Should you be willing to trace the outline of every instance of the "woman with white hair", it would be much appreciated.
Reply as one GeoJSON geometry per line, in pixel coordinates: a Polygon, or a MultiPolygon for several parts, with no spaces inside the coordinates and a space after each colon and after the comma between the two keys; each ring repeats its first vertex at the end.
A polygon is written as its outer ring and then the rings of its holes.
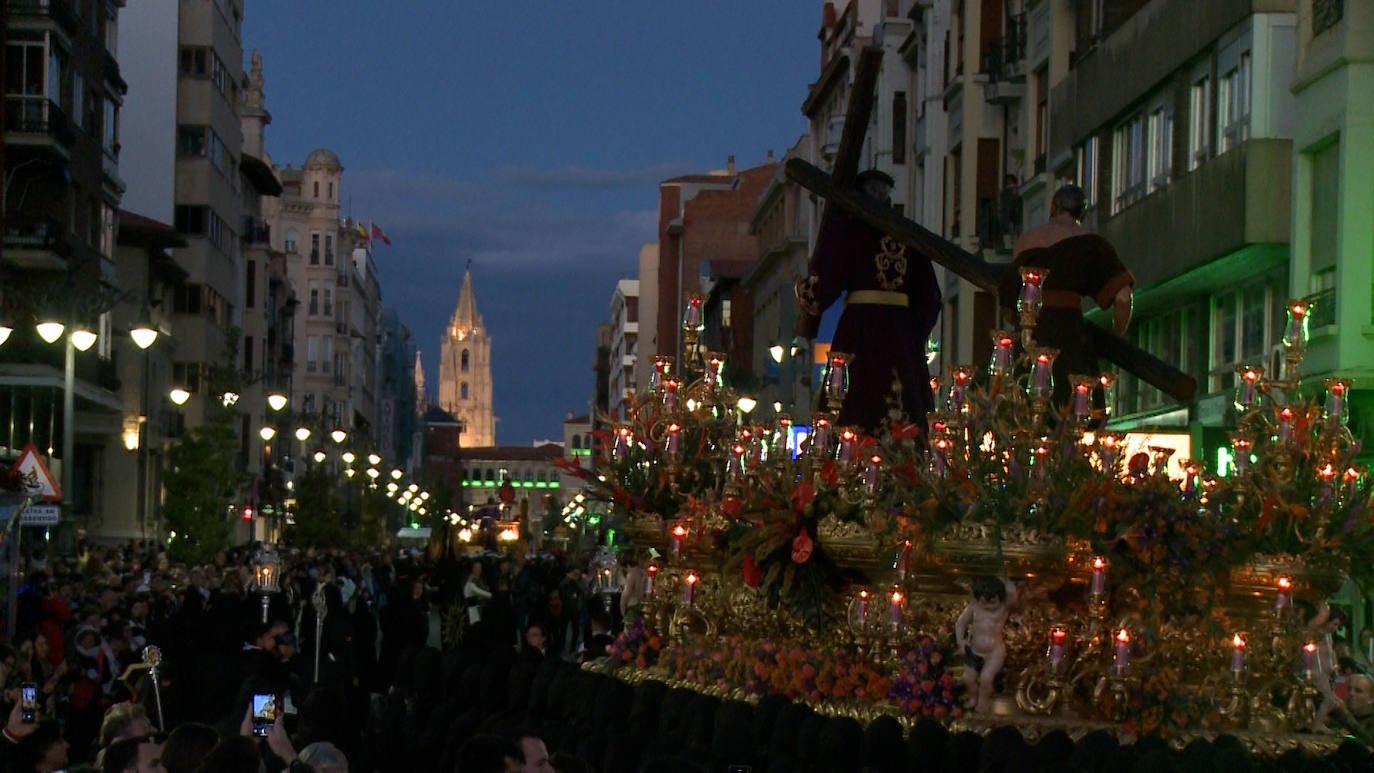
{"type": "Polygon", "coordinates": [[[299,760],[312,768],[315,773],[348,773],[348,763],[344,754],[335,746],[328,742],[321,741],[313,743],[305,747],[299,754],[299,760]]]}

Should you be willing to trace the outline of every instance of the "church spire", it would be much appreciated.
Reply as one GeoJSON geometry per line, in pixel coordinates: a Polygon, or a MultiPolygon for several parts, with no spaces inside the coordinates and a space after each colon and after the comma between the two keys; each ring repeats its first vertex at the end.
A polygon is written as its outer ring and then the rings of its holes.
{"type": "Polygon", "coordinates": [[[428,398],[425,387],[425,380],[421,352],[417,350],[415,354],[414,371],[414,379],[416,387],[416,401],[419,415],[423,415],[427,409],[428,402],[428,398]]]}
{"type": "Polygon", "coordinates": [[[466,337],[475,331],[480,331],[483,327],[482,317],[477,310],[471,275],[471,261],[469,261],[464,275],[457,306],[450,322],[450,327],[453,332],[463,331],[466,337]]]}

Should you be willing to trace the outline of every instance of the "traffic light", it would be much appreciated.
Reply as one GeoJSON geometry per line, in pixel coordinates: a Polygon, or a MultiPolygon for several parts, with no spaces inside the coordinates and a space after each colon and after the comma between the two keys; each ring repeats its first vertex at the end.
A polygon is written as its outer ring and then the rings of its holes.
{"type": "Polygon", "coordinates": [[[254,516],[254,511],[252,505],[244,505],[242,512],[242,521],[252,521],[254,516]]]}

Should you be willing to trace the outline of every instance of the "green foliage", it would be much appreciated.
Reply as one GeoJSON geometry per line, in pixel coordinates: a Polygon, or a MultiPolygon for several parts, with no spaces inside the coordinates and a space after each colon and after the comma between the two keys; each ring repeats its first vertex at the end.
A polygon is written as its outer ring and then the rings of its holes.
{"type": "Polygon", "coordinates": [[[237,441],[232,427],[233,415],[230,410],[216,409],[203,426],[172,446],[168,453],[168,467],[164,475],[165,498],[162,509],[168,528],[177,534],[168,547],[172,560],[193,563],[206,562],[227,545],[231,520],[229,509],[233,503],[240,481],[236,461],[237,441]]]}
{"type": "Polygon", "coordinates": [[[295,523],[285,530],[286,543],[300,547],[317,546],[337,546],[345,543],[349,535],[342,524],[343,502],[338,490],[338,478],[323,465],[314,465],[306,468],[305,473],[296,479],[296,498],[295,523]]]}

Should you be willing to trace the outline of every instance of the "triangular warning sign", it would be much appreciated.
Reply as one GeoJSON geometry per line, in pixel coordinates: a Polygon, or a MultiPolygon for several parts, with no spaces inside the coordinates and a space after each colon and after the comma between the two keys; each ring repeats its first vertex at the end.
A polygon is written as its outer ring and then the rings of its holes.
{"type": "Polygon", "coordinates": [[[20,481],[22,490],[26,493],[39,496],[42,500],[50,502],[59,502],[63,499],[61,491],[36,448],[33,444],[27,444],[12,469],[20,481]]]}

